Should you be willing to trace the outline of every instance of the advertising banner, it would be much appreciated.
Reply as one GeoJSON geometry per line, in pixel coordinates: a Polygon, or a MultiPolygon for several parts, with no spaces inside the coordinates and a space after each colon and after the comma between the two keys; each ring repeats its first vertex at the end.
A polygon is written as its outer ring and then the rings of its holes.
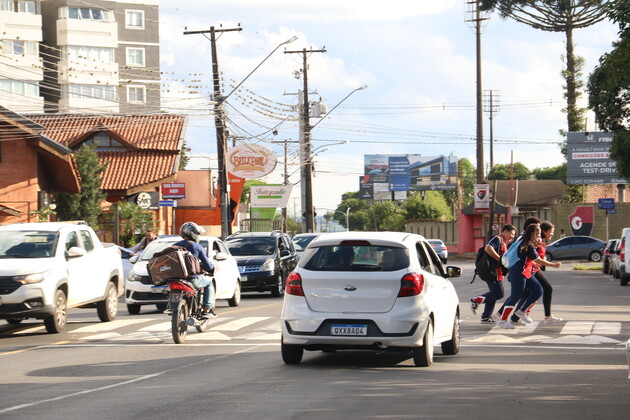
{"type": "Polygon", "coordinates": [[[567,135],[567,185],[596,184],[624,184],[628,182],[618,175],[616,162],[610,158],[610,149],[613,138],[613,133],[607,132],[569,132],[567,135]]]}
{"type": "Polygon", "coordinates": [[[410,155],[364,155],[364,174],[376,177],[388,177],[387,182],[374,179],[374,183],[388,183],[391,191],[456,190],[458,173],[457,168],[457,156],[425,156],[412,154],[410,155]]]}
{"type": "Polygon", "coordinates": [[[150,191],[146,192],[142,192],[129,196],[128,201],[130,203],[135,203],[141,208],[145,210],[154,210],[158,209],[159,195],[158,191],[150,191]]]}
{"type": "Polygon", "coordinates": [[[373,177],[370,175],[359,176],[359,198],[365,200],[370,200],[370,201],[374,199],[373,186],[373,177]]]}
{"type": "Polygon", "coordinates": [[[263,146],[258,144],[245,144],[234,147],[228,150],[226,158],[226,164],[228,171],[238,177],[246,179],[255,179],[266,175],[272,172],[276,165],[277,161],[275,154],[271,151],[263,146]]]}
{"type": "Polygon", "coordinates": [[[474,184],[474,213],[489,213],[490,207],[490,188],[489,184],[474,184]]]}
{"type": "Polygon", "coordinates": [[[161,187],[162,199],[181,199],[185,198],[185,183],[163,183],[161,187]]]}
{"type": "Polygon", "coordinates": [[[575,210],[569,217],[569,222],[572,232],[574,236],[590,236],[594,225],[594,208],[590,206],[577,206],[575,210]]]}
{"type": "Polygon", "coordinates": [[[285,186],[283,185],[269,185],[257,186],[251,185],[251,206],[257,208],[282,208],[286,207],[292,190],[292,185],[285,186]]]}

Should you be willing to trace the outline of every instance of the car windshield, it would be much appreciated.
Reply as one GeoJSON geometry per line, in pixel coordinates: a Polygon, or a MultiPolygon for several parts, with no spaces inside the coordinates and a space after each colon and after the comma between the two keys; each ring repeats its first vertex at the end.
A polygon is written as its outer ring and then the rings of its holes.
{"type": "Polygon", "coordinates": [[[236,237],[225,240],[225,244],[233,256],[245,256],[268,255],[273,255],[276,250],[276,237],[236,237]]]}
{"type": "Polygon", "coordinates": [[[142,253],[141,260],[150,260],[155,254],[172,245],[178,241],[178,239],[174,239],[171,241],[154,241],[150,242],[142,253]]]}
{"type": "Polygon", "coordinates": [[[396,271],[405,268],[409,266],[409,256],[406,249],[387,246],[365,245],[356,246],[346,245],[331,245],[329,246],[320,246],[307,250],[302,267],[305,269],[315,271],[396,271]]]}
{"type": "Polygon", "coordinates": [[[314,235],[310,236],[297,236],[293,238],[293,242],[298,245],[303,249],[305,249],[310,242],[317,237],[317,235],[314,235]]]}
{"type": "Polygon", "coordinates": [[[40,258],[53,257],[58,239],[58,233],[46,231],[0,231],[0,258],[40,258]]]}

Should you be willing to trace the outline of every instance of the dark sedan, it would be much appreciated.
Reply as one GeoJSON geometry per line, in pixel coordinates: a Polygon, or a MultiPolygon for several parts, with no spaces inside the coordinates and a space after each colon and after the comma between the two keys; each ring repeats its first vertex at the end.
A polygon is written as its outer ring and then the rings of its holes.
{"type": "Polygon", "coordinates": [[[547,250],[546,259],[550,261],[557,260],[576,259],[574,260],[587,259],[594,262],[601,261],[606,243],[596,238],[588,236],[570,236],[558,240],[547,246],[547,250]]]}

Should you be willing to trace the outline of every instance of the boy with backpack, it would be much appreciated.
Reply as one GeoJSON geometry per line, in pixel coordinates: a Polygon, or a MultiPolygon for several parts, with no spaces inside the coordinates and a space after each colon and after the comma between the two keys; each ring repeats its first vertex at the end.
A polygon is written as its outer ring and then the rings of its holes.
{"type": "Polygon", "coordinates": [[[481,317],[481,323],[491,324],[495,322],[492,316],[496,302],[504,297],[504,276],[501,264],[501,256],[507,251],[507,244],[514,238],[516,229],[513,225],[507,224],[503,226],[500,234],[493,237],[484,248],[485,253],[484,258],[491,258],[491,262],[496,262],[496,278],[484,278],[480,276],[487,284],[489,291],[484,294],[470,298],[469,300],[473,314],[475,315],[480,304],[485,304],[484,310],[481,317]]]}

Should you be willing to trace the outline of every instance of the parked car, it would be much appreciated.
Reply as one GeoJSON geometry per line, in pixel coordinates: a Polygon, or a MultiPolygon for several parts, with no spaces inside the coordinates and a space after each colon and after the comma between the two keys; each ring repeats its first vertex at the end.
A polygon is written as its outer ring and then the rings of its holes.
{"type": "Polygon", "coordinates": [[[305,249],[311,241],[319,235],[314,233],[304,233],[300,234],[296,234],[292,239],[293,243],[294,243],[297,254],[298,260],[302,255],[305,249]]]}
{"type": "Polygon", "coordinates": [[[50,333],[61,333],[66,327],[68,309],[78,307],[96,307],[99,319],[104,322],[117,318],[118,298],[123,292],[123,271],[120,253],[116,245],[104,246],[90,227],[85,224],[59,223],[30,223],[7,225],[0,228],[0,319],[5,319],[11,324],[17,324],[27,318],[43,319],[46,330],[50,333]]]}
{"type": "Polygon", "coordinates": [[[121,259],[123,270],[124,278],[126,279],[134,264],[130,262],[130,258],[133,256],[133,252],[130,249],[122,247],[117,245],[121,255],[121,259]]]}
{"type": "Polygon", "coordinates": [[[602,268],[602,272],[605,274],[612,274],[611,265],[611,259],[615,249],[616,244],[620,240],[616,239],[612,239],[607,242],[604,249],[602,268]]]}
{"type": "Polygon", "coordinates": [[[441,344],[443,354],[458,354],[460,344],[459,327],[459,299],[450,278],[461,276],[461,269],[451,266],[444,268],[430,244],[420,235],[396,232],[339,232],[319,235],[307,248],[295,271],[289,275],[281,317],[281,355],[286,364],[300,363],[304,351],[331,351],[349,349],[410,352],[416,366],[432,365],[434,345],[441,344]]]}
{"type": "Polygon", "coordinates": [[[622,231],[622,235],[620,239],[618,254],[618,268],[620,283],[621,286],[626,286],[630,278],[630,228],[624,228],[622,231]]]}
{"type": "Polygon", "coordinates": [[[297,263],[297,254],[294,244],[289,235],[280,231],[270,232],[239,232],[230,236],[226,239],[225,244],[236,259],[241,277],[243,291],[256,291],[260,292],[271,291],[272,296],[279,297],[283,295],[287,276],[295,267],[297,263]]]}
{"type": "MultiPolygon", "coordinates": [[[[167,295],[165,291],[167,286],[155,286],[148,277],[147,264],[154,254],[183,239],[177,235],[159,236],[149,243],[140,256],[131,257],[131,261],[135,263],[125,281],[125,300],[129,314],[138,314],[144,305],[155,305],[159,311],[164,311],[167,307],[167,295]]],[[[205,236],[199,236],[199,242],[215,267],[215,271],[213,279],[213,286],[212,305],[214,306],[217,299],[227,299],[229,306],[239,306],[241,298],[241,282],[236,261],[220,238],[205,236]]]]}
{"type": "Polygon", "coordinates": [[[621,239],[618,239],[614,249],[612,252],[610,260],[610,271],[614,278],[619,279],[620,259],[620,253],[621,239]]]}
{"type": "Polygon", "coordinates": [[[447,264],[448,256],[448,251],[447,247],[442,240],[438,239],[428,239],[429,244],[431,245],[442,262],[443,264],[447,264]]]}
{"type": "Polygon", "coordinates": [[[546,258],[548,261],[572,259],[587,259],[594,262],[598,262],[602,260],[605,244],[605,242],[596,238],[588,236],[569,236],[560,239],[548,245],[546,249],[546,258]]]}

